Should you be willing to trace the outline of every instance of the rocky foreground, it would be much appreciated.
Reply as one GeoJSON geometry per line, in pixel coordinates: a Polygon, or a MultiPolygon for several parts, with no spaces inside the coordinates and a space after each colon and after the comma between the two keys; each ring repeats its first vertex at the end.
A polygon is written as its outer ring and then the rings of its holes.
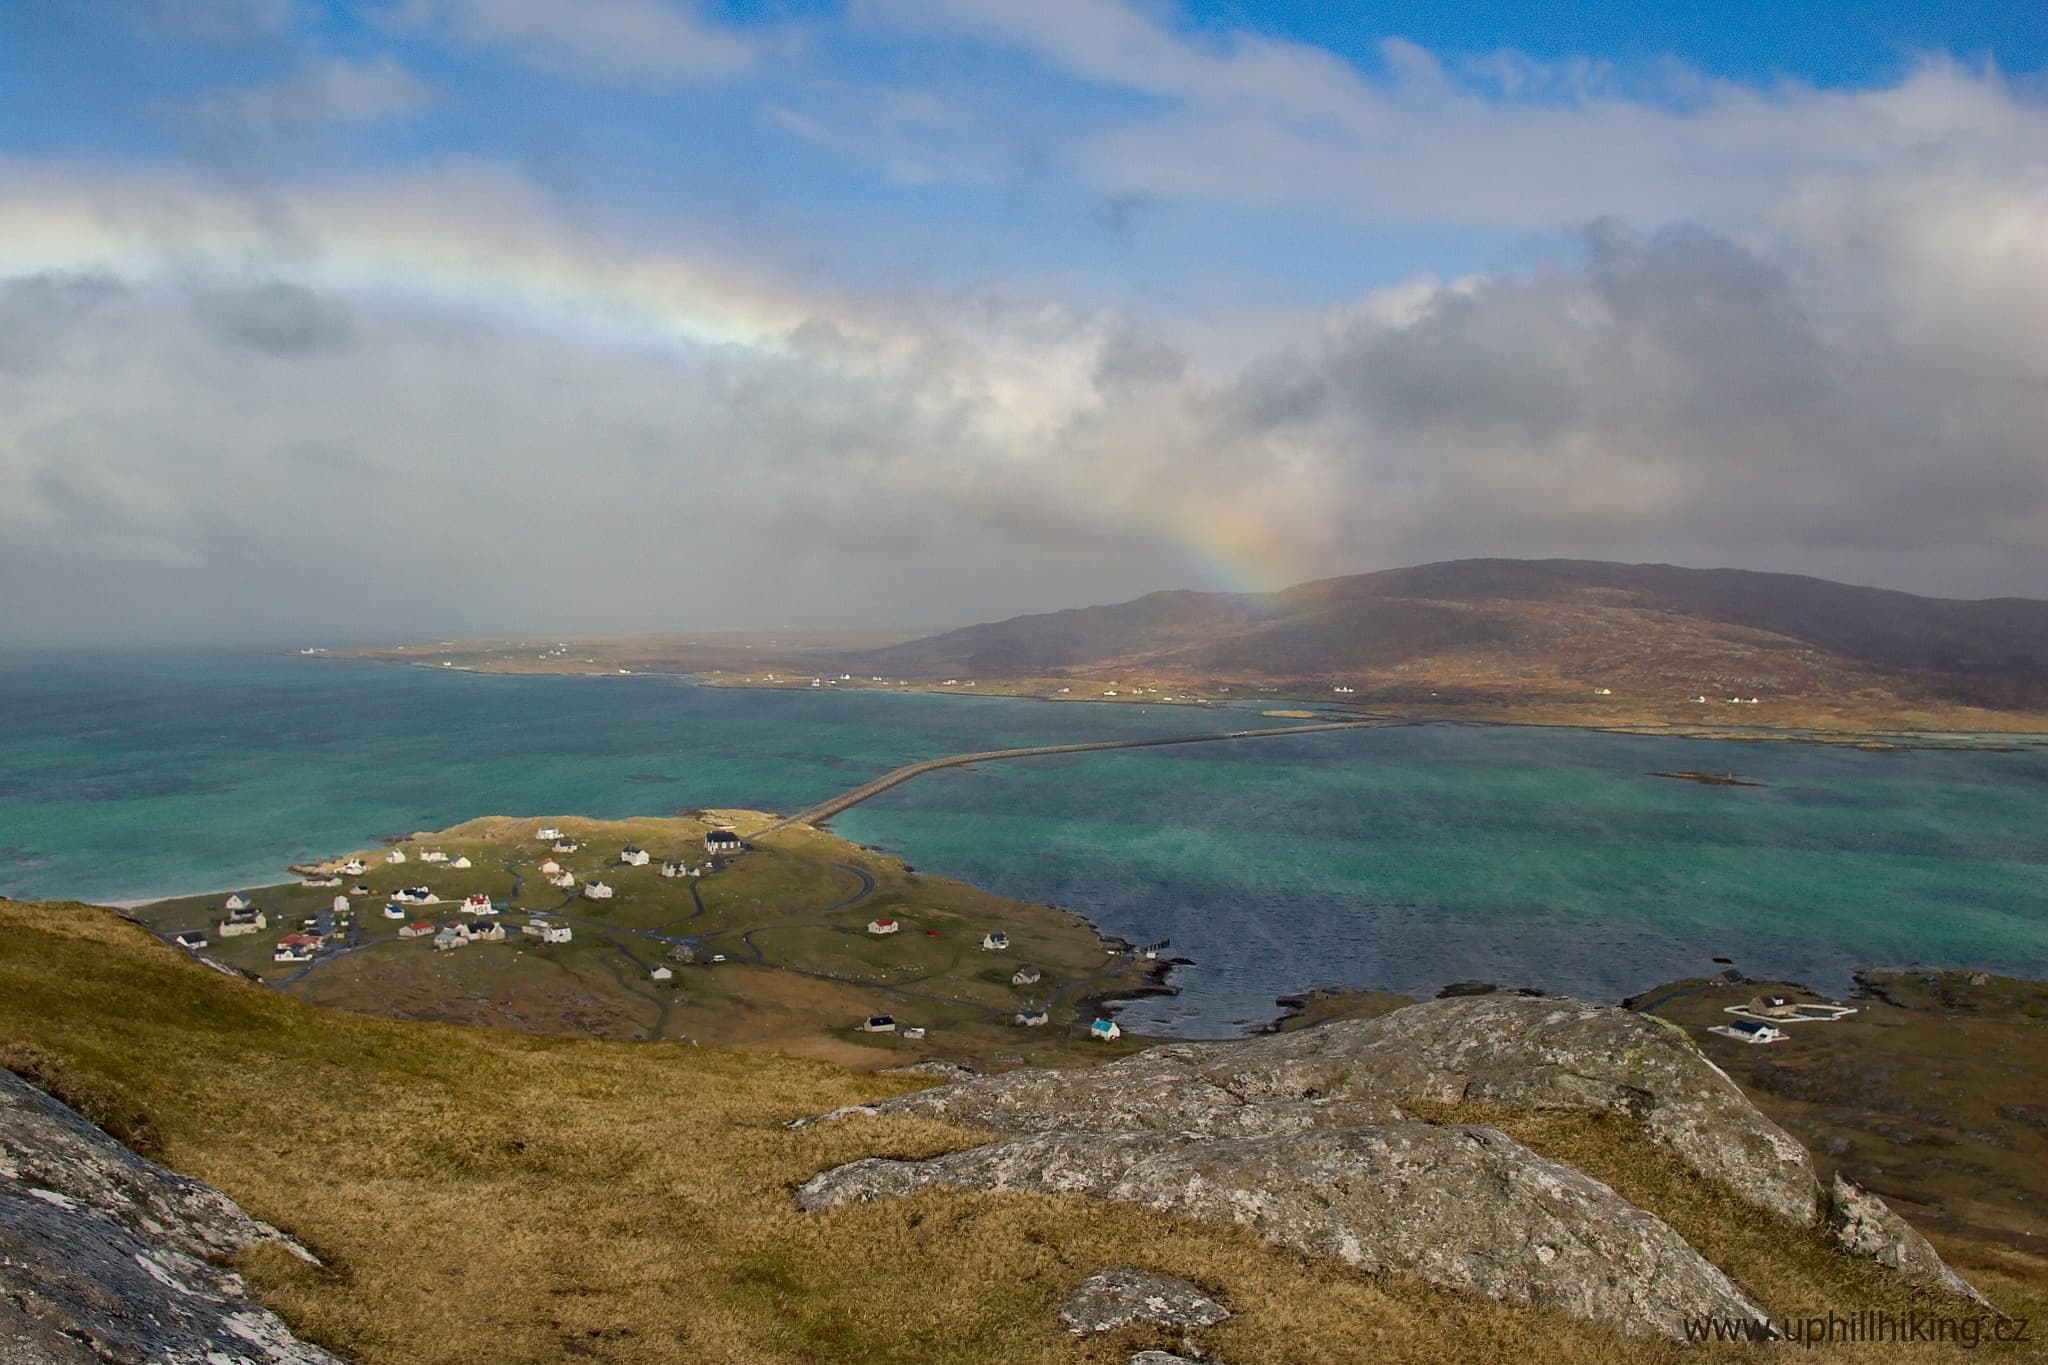
{"type": "Polygon", "coordinates": [[[1764,1310],[1666,1223],[1587,1175],[1538,1154],[1492,1126],[1423,1122],[1408,1107],[1473,1101],[1513,1108],[1610,1110],[1636,1121],[1644,1137],[1767,1216],[1796,1227],[1823,1227],[1845,1251],[1879,1261],[1905,1278],[1989,1305],[1876,1196],[1839,1179],[1824,1190],[1804,1147],[1765,1117],[1679,1029],[1638,1013],[1564,999],[1489,996],[1428,1002],[1382,1016],[1239,1042],[1168,1045],[1085,1071],[1022,1070],[980,1077],[800,1121],[798,1125],[862,1115],[915,1114],[1008,1135],[997,1141],[921,1161],[866,1158],[821,1173],[797,1189],[798,1206],[810,1212],[935,1188],[1095,1195],[1203,1221],[1246,1226],[1273,1243],[1486,1296],[1547,1306],[1633,1334],[1684,1338],[1684,1320],[1707,1315],[1765,1320],[1764,1310]]]}
{"type": "Polygon", "coordinates": [[[0,1365],[83,1365],[100,1362],[181,1365],[340,1365],[330,1353],[298,1340],[279,1319],[247,1298],[240,1278],[217,1263],[256,1243],[273,1243],[311,1262],[311,1254],[271,1226],[252,1218],[224,1194],[139,1157],[60,1103],[6,1070],[0,1070],[0,1365]]]}

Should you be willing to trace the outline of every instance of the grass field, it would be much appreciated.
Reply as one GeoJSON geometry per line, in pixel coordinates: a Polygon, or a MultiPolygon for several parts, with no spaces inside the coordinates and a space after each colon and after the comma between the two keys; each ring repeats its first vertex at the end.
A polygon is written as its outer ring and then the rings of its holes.
{"type": "MultiPolygon", "coordinates": [[[[202,966],[104,910],[0,903],[0,1057],[169,1164],[215,1184],[317,1250],[325,1270],[258,1253],[242,1267],[258,1294],[303,1332],[360,1362],[1115,1361],[1159,1340],[1138,1332],[1078,1344],[1058,1327],[1053,1308],[1072,1283],[1097,1269],[1133,1263],[1187,1276],[1222,1298],[1237,1315],[1204,1337],[1205,1347],[1233,1363],[1330,1361],[1679,1361],[1699,1354],[1616,1336],[1548,1313],[1495,1304],[1270,1249],[1244,1232],[1177,1223],[1127,1206],[1039,1196],[936,1195],[806,1217],[793,1210],[791,1187],[821,1168],[864,1154],[924,1155],[965,1144],[976,1135],[920,1119],[863,1120],[788,1131],[786,1118],[891,1094],[915,1082],[804,1058],[683,1045],[552,1038],[327,1011],[202,966]]],[[[1749,1212],[1663,1159],[1625,1122],[1575,1115],[1491,1115],[1662,1213],[1776,1312],[1950,1306],[1749,1212]]],[[[1962,1268],[2013,1311],[2046,1309],[2038,1260],[1945,1243],[1962,1268]]],[[[1952,1348],[1902,1348],[1883,1359],[1954,1359],[1952,1348]]],[[[1801,1352],[1816,1361],[1873,1359],[1867,1349],[1801,1352]]],[[[1721,1347],[1705,1358],[1749,1357],[1750,1347],[1721,1347]]]]}

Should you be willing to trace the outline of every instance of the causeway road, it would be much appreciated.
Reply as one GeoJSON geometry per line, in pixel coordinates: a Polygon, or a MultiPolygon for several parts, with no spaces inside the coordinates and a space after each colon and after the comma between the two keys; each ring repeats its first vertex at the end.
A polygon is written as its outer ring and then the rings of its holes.
{"type": "Polygon", "coordinates": [[[778,820],[754,837],[760,837],[796,825],[819,826],[846,810],[904,782],[933,771],[995,760],[1262,738],[1384,726],[1386,722],[1374,718],[1354,721],[1323,722],[1266,728],[1152,738],[1121,739],[973,752],[942,757],[905,765],[804,810],[778,820]]]}

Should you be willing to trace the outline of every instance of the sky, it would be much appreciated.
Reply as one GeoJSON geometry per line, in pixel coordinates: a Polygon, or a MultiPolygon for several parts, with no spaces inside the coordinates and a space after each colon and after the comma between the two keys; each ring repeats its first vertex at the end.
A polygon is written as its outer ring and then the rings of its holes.
{"type": "Polygon", "coordinates": [[[1353,4],[1146,0],[11,0],[0,5],[0,643],[338,642],[486,633],[944,626],[1174,589],[1267,590],[1305,579],[1468,555],[1565,556],[1796,571],[1944,596],[2048,596],[2048,8],[2028,3],[1353,4]]]}

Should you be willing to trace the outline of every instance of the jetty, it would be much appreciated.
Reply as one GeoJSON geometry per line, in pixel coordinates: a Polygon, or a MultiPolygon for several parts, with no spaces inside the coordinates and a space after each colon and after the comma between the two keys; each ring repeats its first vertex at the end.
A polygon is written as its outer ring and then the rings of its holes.
{"type": "Polygon", "coordinates": [[[1255,739],[1385,726],[1385,720],[1365,719],[1163,737],[1120,739],[973,752],[946,756],[905,765],[792,815],[783,818],[759,832],[759,837],[796,825],[819,826],[839,814],[887,790],[922,775],[942,769],[999,760],[1104,751],[1255,739]]]}

